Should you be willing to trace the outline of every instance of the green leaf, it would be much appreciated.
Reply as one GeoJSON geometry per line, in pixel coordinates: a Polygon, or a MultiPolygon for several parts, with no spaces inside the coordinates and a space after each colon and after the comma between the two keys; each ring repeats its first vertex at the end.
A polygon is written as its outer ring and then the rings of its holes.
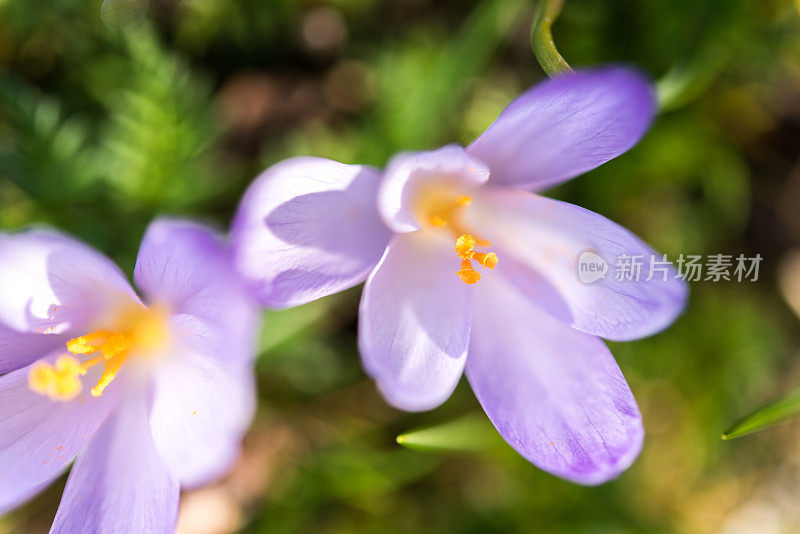
{"type": "Polygon", "coordinates": [[[785,396],[755,411],[736,422],[722,434],[722,439],[727,440],[733,439],[750,434],[777,424],[800,416],[800,387],[785,396]]]}
{"type": "Polygon", "coordinates": [[[122,34],[126,54],[121,59],[124,68],[120,83],[99,97],[108,109],[111,118],[103,133],[103,175],[121,198],[122,204],[152,215],[158,213],[184,213],[204,201],[210,201],[225,189],[224,168],[214,152],[221,130],[213,112],[210,87],[189,66],[185,60],[164,46],[152,28],[145,24],[126,29],[122,34]]]}
{"type": "Polygon", "coordinates": [[[140,22],[145,16],[148,10],[149,0],[104,0],[100,13],[101,18],[106,25],[110,28],[121,29],[140,22]]]}
{"type": "Polygon", "coordinates": [[[459,109],[471,80],[486,69],[495,53],[508,38],[509,33],[525,7],[525,3],[519,0],[483,0],[472,11],[452,39],[444,41],[436,39],[420,39],[421,33],[400,48],[380,58],[377,67],[379,100],[376,105],[376,130],[385,137],[384,145],[389,152],[381,156],[388,157],[394,150],[422,149],[447,139],[448,122],[453,112],[459,109]]]}
{"type": "Polygon", "coordinates": [[[551,28],[561,11],[565,0],[543,0],[538,17],[532,28],[531,43],[535,55],[542,68],[548,76],[553,77],[573,71],[557,49],[553,39],[551,28]]]}
{"type": "Polygon", "coordinates": [[[491,450],[503,443],[497,432],[483,413],[473,413],[440,425],[410,431],[397,436],[396,440],[398,444],[411,449],[423,451],[466,451],[473,452],[491,450]]]}
{"type": "Polygon", "coordinates": [[[310,328],[316,323],[324,319],[338,302],[336,298],[328,298],[318,300],[302,306],[278,311],[266,311],[263,315],[262,322],[263,326],[259,346],[259,350],[262,355],[271,351],[282,344],[293,339],[310,328]]]}
{"type": "Polygon", "coordinates": [[[65,201],[72,207],[76,197],[83,196],[86,188],[94,182],[96,177],[95,152],[89,141],[89,126],[78,117],[67,117],[58,101],[46,96],[24,81],[9,75],[0,75],[0,177],[9,179],[36,201],[50,207],[65,201]]]}
{"type": "Polygon", "coordinates": [[[676,110],[690,103],[704,94],[735,55],[731,41],[738,43],[741,38],[738,26],[729,23],[730,13],[715,17],[714,23],[708,30],[702,42],[696,46],[691,56],[678,59],[675,63],[656,83],[656,92],[660,112],[666,112],[676,110]]]}

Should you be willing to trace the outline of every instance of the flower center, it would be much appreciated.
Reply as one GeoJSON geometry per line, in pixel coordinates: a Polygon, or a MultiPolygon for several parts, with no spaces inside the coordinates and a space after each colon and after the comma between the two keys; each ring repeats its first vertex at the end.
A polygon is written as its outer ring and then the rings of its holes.
{"type": "Polygon", "coordinates": [[[455,274],[466,284],[475,284],[480,280],[482,275],[473,267],[472,260],[484,268],[494,269],[500,260],[495,253],[488,251],[484,252],[476,251],[476,247],[486,248],[492,246],[489,241],[476,236],[473,232],[469,231],[462,222],[463,211],[471,205],[473,200],[471,196],[459,193],[453,186],[443,185],[436,185],[422,190],[418,193],[415,205],[416,218],[425,226],[450,230],[455,238],[455,253],[461,261],[459,270],[455,274]]]}
{"type": "Polygon", "coordinates": [[[81,376],[85,376],[91,369],[100,364],[104,366],[102,373],[97,383],[91,390],[91,395],[98,398],[114,379],[125,362],[133,355],[144,357],[157,353],[165,347],[169,340],[169,334],[166,311],[160,308],[149,309],[137,304],[125,306],[117,316],[111,328],[100,329],[68,341],[66,347],[68,353],[58,357],[54,364],[39,362],[32,367],[28,377],[30,390],[49,396],[54,401],[69,401],[76,397],[82,390],[81,376]]]}
{"type": "Polygon", "coordinates": [[[497,255],[492,252],[483,253],[474,250],[476,246],[482,246],[486,247],[490,246],[490,242],[483,240],[478,240],[469,234],[463,234],[457,238],[455,245],[455,252],[461,260],[460,268],[456,273],[463,282],[470,285],[478,282],[481,278],[481,274],[475,270],[471,262],[473,260],[483,267],[490,269],[494,269],[499,261],[497,255]]]}

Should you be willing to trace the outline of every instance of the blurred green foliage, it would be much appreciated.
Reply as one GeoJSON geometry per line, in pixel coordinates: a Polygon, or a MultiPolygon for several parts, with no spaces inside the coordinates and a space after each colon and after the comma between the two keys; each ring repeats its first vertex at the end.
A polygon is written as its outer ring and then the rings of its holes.
{"type": "MultiPolygon", "coordinates": [[[[800,514],[779,504],[799,491],[796,424],[727,444],[719,434],[741,414],[799,383],[797,322],[775,288],[775,272],[782,256],[800,240],[800,103],[800,5],[790,0],[655,0],[644,2],[569,0],[553,30],[559,50],[574,68],[608,62],[632,62],[655,78],[669,104],[642,143],[627,154],[551,193],[622,223],[668,254],[761,253],[764,258],[759,283],[696,283],[687,313],[669,330],[653,338],[612,347],[640,403],[648,432],[643,456],[620,479],[598,488],[582,488],[541,473],[505,447],[434,446],[435,452],[404,449],[394,441],[400,433],[456,422],[457,440],[484,440],[480,425],[462,424],[481,413],[465,382],[443,407],[425,414],[404,414],[387,407],[360,369],[355,343],[358,289],[293,310],[266,313],[258,365],[261,407],[242,461],[256,489],[244,492],[235,472],[226,484],[235,488],[237,519],[228,526],[247,532],[439,532],[665,533],[750,532],[763,525],[741,510],[767,510],[786,533],[800,528],[800,514]]],[[[162,214],[190,215],[225,228],[245,187],[260,170],[286,157],[303,153],[382,166],[394,152],[472,141],[517,93],[544,77],[530,50],[529,35],[535,4],[517,0],[151,0],[147,10],[89,0],[0,0],[0,229],[13,230],[34,224],[51,224],[72,232],[109,254],[130,273],[143,230],[152,217],[162,214]]],[[[58,501],[58,487],[0,521],[0,531],[46,531],[58,501]]]]}

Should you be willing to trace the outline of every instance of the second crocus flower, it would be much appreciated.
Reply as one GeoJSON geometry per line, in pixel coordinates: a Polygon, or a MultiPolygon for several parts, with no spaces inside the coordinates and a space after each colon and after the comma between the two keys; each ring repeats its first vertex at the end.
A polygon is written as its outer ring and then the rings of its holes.
{"type": "Polygon", "coordinates": [[[618,280],[611,274],[588,285],[579,281],[578,258],[588,250],[613,266],[621,256],[640,256],[645,274],[656,257],[654,251],[628,231],[595,213],[524,191],[548,188],[596,167],[631,148],[648,129],[655,109],[652,87],[638,73],[622,68],[609,68],[567,75],[542,83],[517,98],[481,136],[466,148],[452,145],[433,151],[396,155],[385,171],[310,157],[289,159],[265,171],[253,184],[241,204],[232,232],[236,263],[262,304],[278,308],[302,304],[366,281],[360,308],[359,341],[363,364],[387,400],[398,408],[414,411],[434,408],[449,397],[464,371],[478,399],[501,435],[521,454],[542,469],[577,483],[597,484],[618,475],[634,461],[643,443],[642,415],[621,372],[602,339],[629,340],[653,334],[670,324],[683,309],[688,289],[673,271],[637,280],[618,280]]]}
{"type": "Polygon", "coordinates": [[[133,276],[145,300],[135,293],[120,270],[105,256],[66,235],[47,230],[32,230],[16,234],[0,234],[0,374],[0,435],[0,514],[35,495],[58,477],[76,456],[51,533],[174,533],[180,489],[202,485],[222,475],[232,464],[255,407],[253,363],[258,308],[250,300],[232,266],[229,249],[221,237],[208,228],[190,222],[162,219],[149,226],[139,252],[133,276]]]}

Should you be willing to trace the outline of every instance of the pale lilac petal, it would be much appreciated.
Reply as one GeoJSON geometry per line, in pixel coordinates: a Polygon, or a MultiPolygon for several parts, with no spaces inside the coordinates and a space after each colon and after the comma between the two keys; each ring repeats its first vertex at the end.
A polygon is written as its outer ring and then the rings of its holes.
{"type": "Polygon", "coordinates": [[[371,167],[344,164],[322,158],[300,157],[284,161],[263,172],[249,188],[240,205],[233,226],[231,236],[238,268],[252,286],[255,295],[264,305],[279,308],[303,304],[354,286],[364,281],[379,259],[391,235],[378,216],[375,199],[380,173],[371,167]]]}
{"type": "Polygon", "coordinates": [[[640,451],[643,439],[641,416],[630,389],[608,349],[599,338],[575,330],[543,313],[525,294],[518,291],[505,277],[516,275],[501,261],[499,268],[475,285],[475,315],[466,372],[477,398],[504,439],[527,459],[542,469],[562,478],[582,484],[599,484],[616,476],[629,467],[640,451]]]}
{"type": "Polygon", "coordinates": [[[150,434],[147,418],[146,395],[129,396],[106,421],[77,460],[71,472],[50,533],[69,534],[78,532],[90,534],[145,533],[152,534],[170,534],[174,532],[177,516],[180,490],[177,478],[170,471],[156,449],[150,434]]]}
{"type": "Polygon", "coordinates": [[[470,329],[470,306],[469,289],[456,275],[460,261],[451,250],[451,242],[436,235],[418,232],[395,235],[376,271],[367,280],[361,300],[359,327],[359,341],[363,365],[368,373],[375,379],[379,388],[389,403],[401,409],[412,411],[432,409],[446,400],[457,384],[463,370],[470,329]]]}
{"type": "Polygon", "coordinates": [[[0,374],[16,370],[26,366],[59,347],[64,347],[70,336],[63,334],[42,334],[22,332],[0,325],[0,374]]]}
{"type": "Polygon", "coordinates": [[[477,228],[481,236],[490,240],[502,263],[504,257],[513,257],[537,272],[560,293],[569,310],[568,314],[559,313],[553,314],[579,330],[613,340],[630,340],[653,334],[671,324],[684,308],[688,295],[688,286],[679,278],[674,267],[658,264],[663,258],[630,232],[600,215],[576,206],[520,191],[489,190],[475,199],[467,214],[470,226],[477,228]],[[579,259],[586,250],[596,254],[608,264],[606,276],[591,283],[583,283],[578,275],[579,259]],[[617,259],[624,256],[635,257],[641,264],[639,278],[618,280],[618,267],[624,260],[617,259]],[[654,274],[648,282],[651,266],[654,274]]]}
{"type": "Polygon", "coordinates": [[[240,441],[252,417],[254,406],[253,372],[252,368],[257,320],[257,310],[233,268],[231,255],[218,235],[203,226],[176,220],[161,220],[152,224],[145,236],[135,270],[135,280],[152,301],[166,303],[173,312],[171,329],[173,349],[154,370],[154,394],[150,420],[154,443],[170,469],[186,487],[205,483],[223,473],[238,454],[240,441]]]}
{"type": "Polygon", "coordinates": [[[33,230],[15,234],[0,234],[0,341],[0,374],[26,366],[64,343],[71,333],[81,333],[106,311],[118,304],[120,298],[136,298],[124,275],[109,259],[87,246],[69,237],[47,230],[33,230]]]}
{"type": "Polygon", "coordinates": [[[145,294],[149,304],[166,305],[172,314],[193,317],[192,325],[185,325],[176,335],[191,334],[195,348],[224,362],[244,362],[253,359],[258,311],[254,300],[250,298],[233,266],[231,254],[218,234],[205,226],[181,220],[160,219],[150,225],[142,242],[134,274],[135,281],[145,294]]]}
{"type": "Polygon", "coordinates": [[[656,108],[653,87],[643,76],[630,69],[611,67],[565,75],[538,84],[512,102],[486,131],[467,148],[469,155],[486,163],[492,171],[491,183],[541,190],[586,172],[624,153],[639,141],[650,125],[656,108]]]}
{"type": "Polygon", "coordinates": [[[150,422],[154,443],[172,472],[178,476],[183,488],[205,484],[223,475],[230,467],[238,455],[242,438],[253,417],[255,406],[254,373],[250,364],[224,365],[213,358],[187,349],[165,358],[155,371],[153,404],[150,415],[150,422]]]}
{"type": "MultiPolygon", "coordinates": [[[[0,377],[0,501],[15,504],[34,491],[33,487],[45,485],[58,476],[98,429],[117,402],[118,384],[113,383],[100,398],[90,396],[88,387],[76,398],[68,402],[56,402],[43,395],[31,391],[28,386],[29,366],[0,377]]],[[[90,373],[86,378],[85,386],[98,377],[90,373]]],[[[54,353],[45,360],[51,362],[56,358],[54,353]]]]}
{"type": "Polygon", "coordinates": [[[388,164],[379,192],[378,200],[379,210],[384,220],[394,232],[410,232],[420,229],[420,222],[416,220],[414,201],[421,188],[432,183],[443,184],[451,184],[457,187],[474,187],[485,183],[489,178],[489,169],[481,162],[468,156],[462,147],[455,145],[449,145],[433,151],[403,153],[394,157],[388,164]]]}
{"type": "Polygon", "coordinates": [[[53,480],[48,480],[47,482],[29,487],[0,488],[0,516],[16,508],[35,496],[46,488],[53,480]]]}

